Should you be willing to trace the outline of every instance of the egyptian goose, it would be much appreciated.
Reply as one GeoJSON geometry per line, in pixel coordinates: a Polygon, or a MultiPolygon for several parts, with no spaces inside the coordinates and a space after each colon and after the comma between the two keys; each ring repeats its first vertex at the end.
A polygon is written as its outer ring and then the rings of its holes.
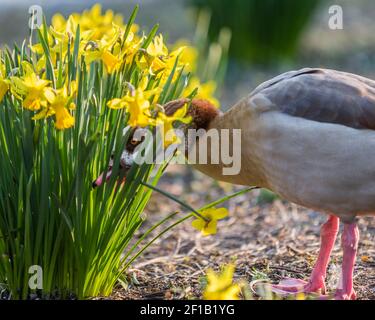
{"type": "MultiPolygon", "coordinates": [[[[306,292],[325,292],[325,281],[327,265],[337,236],[340,219],[344,224],[342,239],[343,258],[341,279],[335,294],[335,299],[355,299],[356,295],[353,286],[353,273],[359,237],[356,216],[375,214],[375,81],[357,75],[333,70],[304,68],[303,70],[287,72],[263,83],[228,111],[223,114],[206,101],[193,100],[188,113],[192,115],[192,127],[207,129],[241,129],[241,169],[237,175],[223,175],[224,164],[195,164],[195,168],[215,179],[241,185],[257,186],[269,189],[291,202],[326,213],[329,220],[321,227],[321,244],[320,251],[309,281],[288,279],[272,287],[275,292],[287,293],[306,292]]],[[[183,105],[184,100],[170,103],[165,106],[166,113],[172,114],[183,105]]],[[[126,150],[125,159],[131,158],[126,150]]]]}

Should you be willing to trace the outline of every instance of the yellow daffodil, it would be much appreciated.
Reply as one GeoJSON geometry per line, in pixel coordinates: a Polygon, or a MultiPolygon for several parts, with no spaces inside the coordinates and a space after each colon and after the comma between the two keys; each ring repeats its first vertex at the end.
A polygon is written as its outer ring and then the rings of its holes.
{"type": "MultiPolygon", "coordinates": [[[[83,31],[89,30],[93,30],[92,39],[94,40],[98,40],[102,38],[110,32],[113,25],[114,24],[120,27],[125,28],[123,21],[123,18],[121,14],[114,14],[113,10],[108,10],[102,13],[102,8],[100,4],[96,4],[89,10],[85,10],[82,14],[74,13],[73,16],[80,25],[83,31]]],[[[133,31],[136,26],[134,26],[133,31]]]]}
{"type": "Polygon", "coordinates": [[[162,136],[164,140],[164,147],[168,147],[170,145],[175,143],[179,143],[180,141],[178,137],[174,131],[173,124],[175,121],[179,121],[183,123],[188,123],[191,121],[191,117],[186,115],[188,108],[188,104],[186,103],[183,107],[178,109],[172,116],[168,116],[163,113],[159,113],[157,119],[158,123],[163,125],[163,129],[162,136]]]}
{"type": "MultiPolygon", "coordinates": [[[[158,101],[159,95],[170,77],[173,68],[176,67],[174,75],[169,86],[173,86],[182,69],[186,72],[192,72],[196,71],[197,50],[186,41],[179,41],[170,53],[166,45],[162,34],[155,36],[146,48],[141,48],[147,36],[137,34],[138,28],[137,24],[132,24],[125,37],[126,26],[121,15],[115,15],[112,10],[102,11],[101,5],[97,4],[81,13],[74,13],[66,18],[60,14],[53,15],[50,27],[41,26],[41,32],[48,47],[48,55],[40,42],[30,46],[35,58],[32,64],[19,60],[21,67],[14,71],[12,76],[7,78],[4,65],[0,60],[0,102],[9,90],[13,96],[22,101],[23,107],[37,112],[34,119],[56,116],[56,128],[65,129],[74,125],[74,118],[70,111],[72,96],[71,89],[68,94],[66,81],[71,78],[69,61],[72,61],[76,42],[79,46],[76,65],[80,65],[83,59],[86,64],[86,70],[90,70],[90,64],[94,61],[101,61],[109,74],[136,63],[135,73],[144,78],[138,87],[128,91],[124,97],[110,100],[108,106],[114,109],[125,109],[129,116],[129,126],[155,126],[163,124],[164,142],[166,147],[180,141],[173,127],[177,121],[185,123],[190,122],[190,117],[186,117],[187,106],[178,110],[173,116],[166,116],[163,112],[151,113],[156,110],[151,106],[150,98],[153,97],[153,101],[158,101]],[[51,88],[51,81],[46,79],[50,69],[51,62],[55,79],[54,84],[61,88],[51,88]],[[80,31],[80,41],[75,42],[79,25],[80,31]],[[151,88],[146,90],[147,80],[152,80],[151,88]]],[[[198,78],[194,77],[189,82],[188,87],[184,89],[182,96],[188,96],[195,88],[199,89],[197,98],[207,99],[217,106],[218,102],[213,96],[215,89],[215,82],[209,82],[201,84],[198,78]]],[[[216,225],[216,221],[211,223],[210,227],[216,225]]]]}
{"type": "Polygon", "coordinates": [[[216,88],[216,83],[213,81],[209,81],[205,83],[202,84],[198,78],[197,77],[193,77],[190,81],[188,86],[185,89],[183,95],[187,96],[192,93],[194,89],[198,88],[198,90],[197,94],[194,98],[201,99],[202,99],[210,101],[214,106],[218,107],[220,106],[219,102],[214,96],[214,95],[216,88]]]}
{"type": "MultiPolygon", "coordinates": [[[[176,59],[180,56],[184,49],[184,47],[181,47],[168,54],[157,56],[150,56],[147,52],[140,56],[136,61],[140,69],[144,70],[148,70],[148,74],[155,76],[159,79],[160,86],[163,87],[168,79],[174,67],[175,67],[176,59]]],[[[173,82],[178,78],[179,73],[184,66],[184,64],[179,61],[177,65],[173,76],[172,81],[173,82]]]]}
{"type": "Polygon", "coordinates": [[[164,43],[163,36],[160,34],[158,34],[149,45],[146,50],[145,54],[138,60],[138,65],[143,69],[149,68],[151,74],[158,72],[164,68],[165,68],[166,61],[168,58],[168,50],[164,43]]]}
{"type": "Polygon", "coordinates": [[[175,74],[174,72],[173,82],[177,77],[179,72],[184,66],[180,59],[181,55],[185,50],[187,48],[183,47],[181,47],[171,52],[168,56],[164,58],[164,66],[163,75],[166,81],[173,69],[175,65],[176,59],[179,58],[178,65],[177,63],[175,74]]]}
{"type": "MultiPolygon", "coordinates": [[[[95,4],[91,9],[83,11],[83,13],[73,13],[70,17],[74,19],[75,23],[80,25],[80,28],[82,32],[90,31],[92,40],[98,40],[100,39],[109,32],[111,32],[112,25],[113,23],[123,28],[124,27],[122,15],[118,14],[114,14],[113,10],[108,10],[102,14],[102,9],[100,4],[95,4]]],[[[55,14],[52,18],[51,22],[52,26],[56,31],[61,32],[65,32],[67,29],[68,20],[67,20],[60,14],[55,14]]],[[[132,31],[134,31],[139,27],[135,25],[132,27],[132,31]]]]}
{"type": "Polygon", "coordinates": [[[215,273],[211,268],[207,272],[207,285],[204,291],[203,296],[204,300],[238,300],[241,289],[238,284],[233,284],[234,265],[230,264],[225,266],[221,273],[215,273]]]}
{"type": "Polygon", "coordinates": [[[87,63],[89,64],[93,61],[101,59],[106,67],[108,73],[112,73],[120,67],[122,61],[119,57],[114,55],[111,51],[116,42],[119,40],[120,30],[117,26],[113,26],[114,30],[113,34],[109,37],[104,37],[96,42],[91,40],[86,43],[84,50],[84,54],[86,58],[87,63]]]}
{"type": "Polygon", "coordinates": [[[3,79],[0,78],[0,102],[2,101],[5,95],[9,88],[9,84],[3,79]]]}
{"type": "MultiPolygon", "coordinates": [[[[52,65],[56,65],[60,57],[66,55],[68,48],[68,42],[73,40],[68,40],[68,37],[65,38],[62,36],[59,38],[52,34],[51,29],[50,32],[46,32],[47,36],[49,49],[49,55],[52,65]]],[[[31,51],[39,55],[38,59],[34,65],[36,73],[42,75],[45,71],[46,66],[47,62],[47,56],[44,51],[43,47],[41,43],[37,43],[30,47],[31,51]]],[[[41,32],[43,33],[44,26],[41,26],[41,32]]]]}
{"type": "MultiPolygon", "coordinates": [[[[52,19],[52,25],[49,29],[49,31],[47,34],[49,41],[49,50],[51,58],[53,65],[56,65],[56,61],[62,57],[64,57],[68,54],[72,54],[75,49],[74,47],[75,39],[78,27],[80,24],[80,40],[78,43],[78,58],[83,55],[86,43],[93,38],[94,30],[82,30],[82,27],[77,19],[72,15],[66,20],[60,15],[55,15],[52,19]],[[67,50],[70,49],[70,52],[67,50]]],[[[37,44],[32,47],[33,50],[42,55],[38,63],[38,68],[40,67],[39,64],[41,64],[41,66],[45,66],[46,62],[46,56],[42,47],[41,44],[37,44]]]]}
{"type": "Polygon", "coordinates": [[[108,51],[104,51],[101,57],[102,60],[107,69],[108,73],[111,73],[118,69],[121,63],[121,60],[108,51]]]}
{"type": "Polygon", "coordinates": [[[9,80],[6,79],[6,73],[5,66],[2,61],[1,59],[2,55],[0,50],[0,103],[9,89],[9,80]]]}
{"type": "Polygon", "coordinates": [[[57,39],[62,42],[66,42],[70,41],[72,37],[76,35],[78,24],[78,20],[77,22],[71,14],[65,24],[63,24],[56,29],[52,26],[51,25],[50,30],[53,36],[57,39]]]}
{"type": "MultiPolygon", "coordinates": [[[[56,56],[65,56],[70,46],[70,53],[73,53],[74,46],[73,46],[78,26],[78,21],[71,15],[66,22],[63,27],[59,27],[59,29],[55,29],[52,25],[50,28],[49,36],[51,36],[53,41],[50,47],[51,57],[53,62],[55,63],[56,56]]],[[[88,30],[80,32],[79,52],[80,56],[83,52],[84,45],[87,40],[91,38],[93,31],[88,30]]]]}
{"type": "Polygon", "coordinates": [[[133,60],[135,56],[139,51],[145,38],[146,37],[138,37],[135,33],[130,31],[127,37],[125,42],[122,44],[116,43],[113,50],[115,53],[120,54],[119,50],[120,52],[121,50],[121,55],[124,63],[128,64],[133,62],[133,60]]]}
{"type": "Polygon", "coordinates": [[[295,299],[298,300],[306,300],[307,297],[306,296],[303,292],[300,292],[296,294],[295,299]]]}
{"type": "Polygon", "coordinates": [[[39,110],[42,106],[46,106],[46,100],[44,94],[45,88],[49,85],[50,81],[41,79],[37,76],[32,67],[29,63],[23,61],[22,66],[24,70],[24,75],[21,77],[10,77],[11,89],[12,93],[18,98],[23,100],[23,106],[27,109],[35,111],[39,110]]]}
{"type": "Polygon", "coordinates": [[[197,67],[196,65],[198,57],[198,51],[195,47],[191,46],[187,40],[179,40],[178,42],[174,44],[174,50],[180,50],[180,48],[184,48],[183,49],[179,58],[179,62],[183,65],[184,65],[184,70],[187,72],[195,72],[197,67]]]}
{"type": "Polygon", "coordinates": [[[168,50],[164,43],[162,34],[160,34],[156,36],[155,37],[152,42],[151,42],[147,48],[147,53],[152,57],[157,58],[161,56],[165,56],[168,55],[168,50]]]}
{"type": "Polygon", "coordinates": [[[43,110],[36,115],[32,119],[37,120],[42,118],[46,118],[50,116],[55,115],[56,120],[55,125],[57,129],[62,130],[72,127],[74,124],[74,117],[70,114],[69,109],[75,109],[75,105],[72,101],[74,94],[75,96],[76,86],[74,81],[71,85],[70,92],[68,92],[67,86],[57,90],[51,88],[47,88],[44,93],[45,96],[48,102],[48,107],[43,110]]]}
{"type": "Polygon", "coordinates": [[[201,215],[207,219],[207,221],[204,220],[200,218],[198,218],[193,221],[192,222],[192,226],[197,229],[201,231],[203,236],[212,235],[212,234],[216,234],[217,230],[217,221],[223,219],[228,216],[228,210],[225,208],[209,208],[200,212],[201,215]]]}
{"type": "MultiPolygon", "coordinates": [[[[100,5],[94,5],[92,9],[84,11],[82,14],[73,14],[66,20],[60,15],[55,15],[52,19],[51,33],[57,41],[52,47],[50,51],[58,53],[63,56],[66,54],[69,42],[71,50],[73,50],[72,40],[76,33],[78,24],[81,30],[80,34],[81,39],[79,47],[79,56],[84,55],[88,64],[96,60],[102,60],[108,73],[112,73],[119,68],[122,62],[122,58],[127,52],[123,52],[117,48],[123,49],[120,47],[121,40],[120,36],[124,28],[121,15],[113,15],[113,11],[109,10],[102,15],[100,5]]],[[[129,43],[136,39],[133,32],[130,31],[126,41],[127,49],[133,49],[133,43],[129,43]]],[[[137,29],[132,27],[131,30],[135,30],[137,29]]]]}
{"type": "Polygon", "coordinates": [[[145,90],[147,85],[147,81],[143,80],[140,84],[138,88],[136,89],[130,87],[127,94],[123,97],[114,99],[108,102],[108,107],[115,109],[121,109],[125,108],[129,115],[128,124],[133,127],[139,126],[144,127],[154,123],[154,119],[151,118],[150,107],[150,103],[148,99],[152,96],[158,93],[161,90],[158,88],[151,90],[145,90]]]}
{"type": "Polygon", "coordinates": [[[59,32],[63,32],[66,28],[66,20],[62,14],[58,13],[57,13],[53,15],[51,19],[51,27],[57,31],[59,32]]]}

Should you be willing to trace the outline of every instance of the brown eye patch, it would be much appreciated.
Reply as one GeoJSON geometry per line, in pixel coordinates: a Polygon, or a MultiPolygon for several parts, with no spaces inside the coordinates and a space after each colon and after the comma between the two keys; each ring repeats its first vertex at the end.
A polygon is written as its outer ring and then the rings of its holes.
{"type": "Polygon", "coordinates": [[[126,145],[126,149],[129,153],[133,153],[136,147],[144,141],[145,137],[143,135],[140,141],[134,138],[135,131],[139,128],[134,128],[131,133],[126,145]]]}

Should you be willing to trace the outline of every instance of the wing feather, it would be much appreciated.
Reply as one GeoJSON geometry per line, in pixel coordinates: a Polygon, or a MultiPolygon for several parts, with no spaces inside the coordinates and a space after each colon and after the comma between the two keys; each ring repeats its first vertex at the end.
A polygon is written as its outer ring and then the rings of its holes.
{"type": "Polygon", "coordinates": [[[250,96],[262,95],[270,101],[273,107],[282,112],[292,116],[305,118],[311,120],[321,122],[335,123],[359,129],[370,129],[375,130],[375,81],[357,75],[333,70],[323,69],[314,69],[306,68],[301,70],[288,72],[281,75],[262,84],[253,91],[250,96]]]}

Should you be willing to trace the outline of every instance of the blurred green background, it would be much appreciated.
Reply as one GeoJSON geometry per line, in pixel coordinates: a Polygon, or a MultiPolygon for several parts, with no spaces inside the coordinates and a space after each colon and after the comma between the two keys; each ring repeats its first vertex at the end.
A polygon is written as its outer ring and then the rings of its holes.
{"type": "Polygon", "coordinates": [[[311,19],[320,0],[305,0],[301,1],[291,0],[250,0],[246,1],[240,0],[192,0],[191,3],[199,8],[208,8],[211,12],[212,16],[210,32],[210,37],[213,39],[224,25],[230,28],[235,36],[232,39],[230,54],[232,58],[245,62],[251,63],[271,64],[280,60],[288,60],[293,56],[297,48],[299,38],[308,23],[311,19]]]}
{"type": "Polygon", "coordinates": [[[28,34],[28,7],[35,4],[41,5],[48,20],[54,12],[60,12],[64,15],[87,8],[98,2],[106,9],[111,8],[127,17],[136,3],[141,4],[137,23],[149,29],[154,23],[159,22],[161,31],[168,36],[168,42],[181,38],[193,39],[195,35],[197,8],[209,8],[211,12],[211,24],[209,36],[214,41],[222,27],[231,27],[232,37],[229,62],[221,97],[222,106],[224,110],[253,89],[258,84],[282,72],[307,66],[333,68],[348,71],[375,78],[375,27],[373,20],[375,13],[375,0],[336,0],[332,2],[328,0],[200,0],[150,0],[136,1],[130,0],[82,1],[66,0],[31,1],[25,0],[0,0],[0,46],[22,41],[28,34]],[[342,6],[344,14],[344,30],[330,30],[328,26],[329,8],[333,4],[342,6]]]}

